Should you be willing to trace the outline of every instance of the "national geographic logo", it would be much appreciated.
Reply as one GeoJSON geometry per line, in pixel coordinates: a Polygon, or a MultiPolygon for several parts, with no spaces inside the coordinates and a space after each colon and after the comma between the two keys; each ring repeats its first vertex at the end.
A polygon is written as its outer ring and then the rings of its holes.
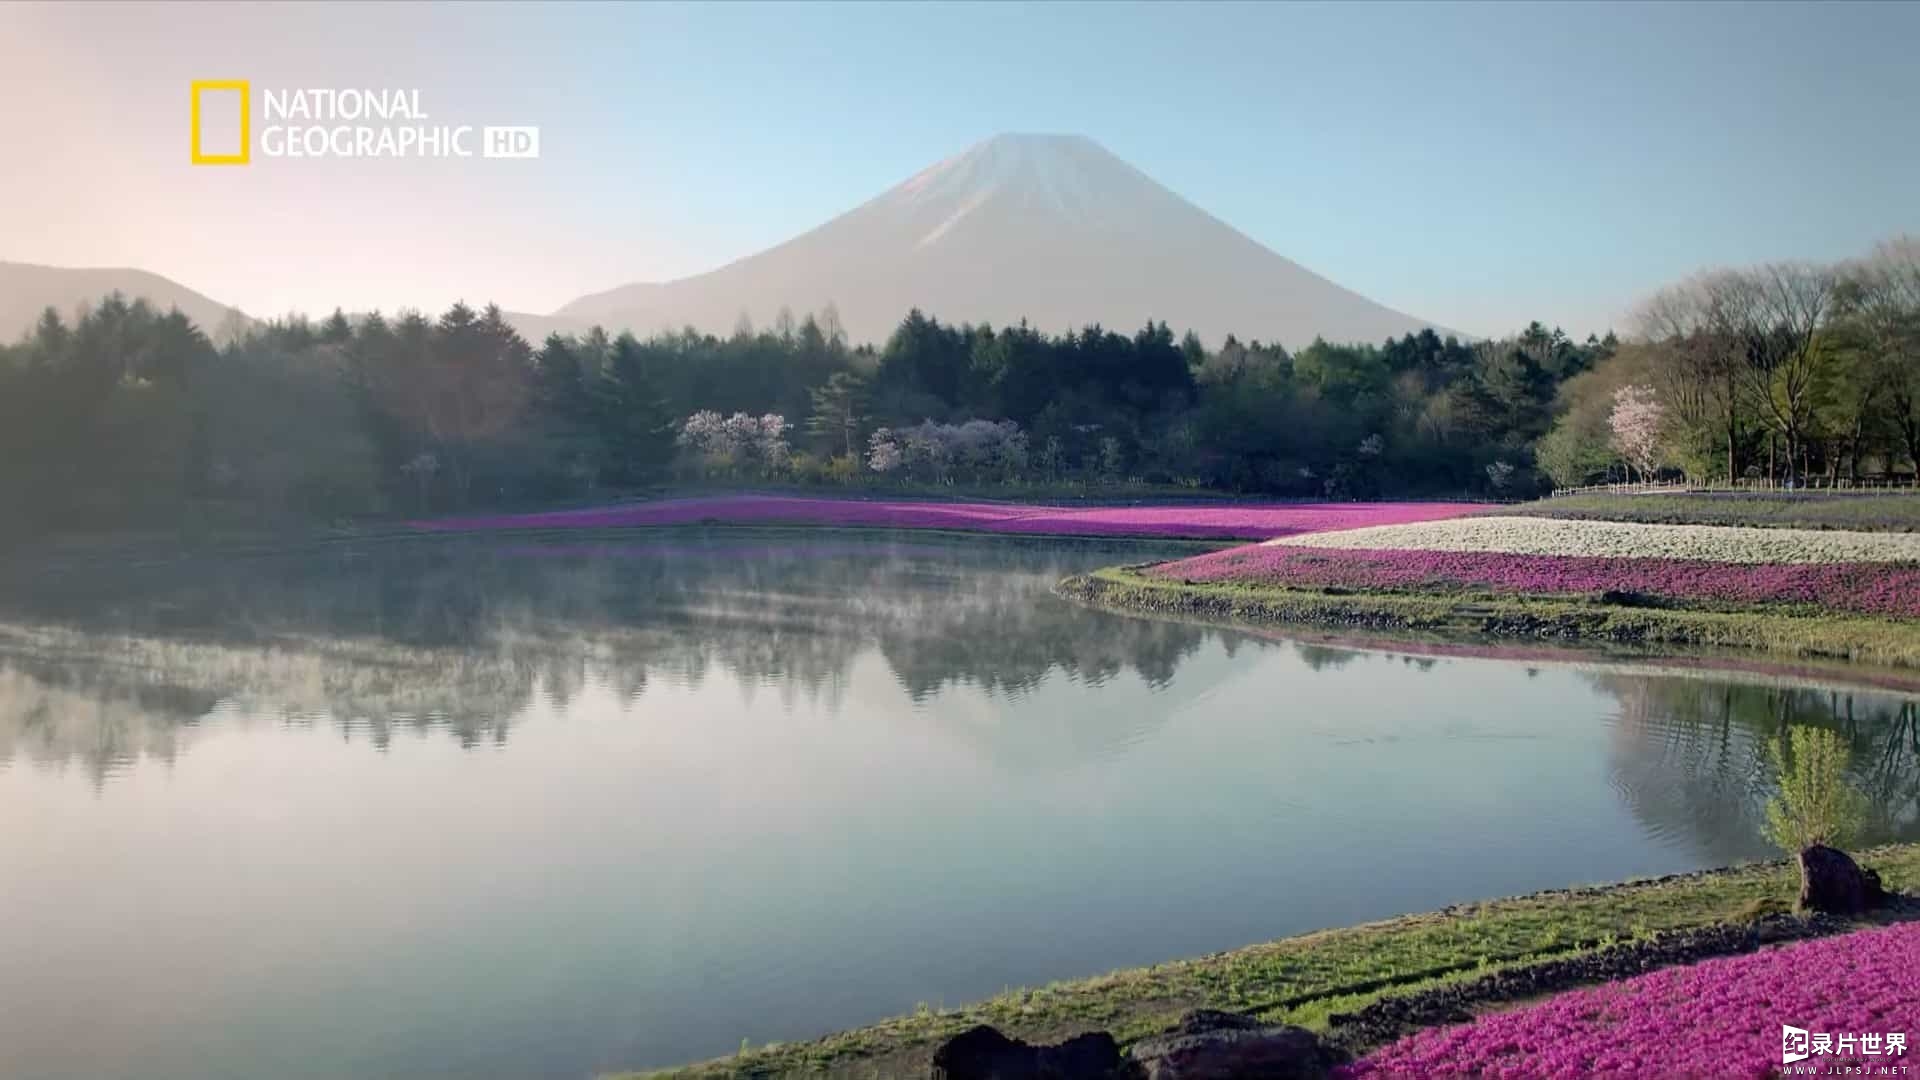
{"type": "Polygon", "coordinates": [[[256,141],[264,158],[460,158],[537,159],[540,155],[540,128],[530,125],[475,125],[436,123],[423,106],[418,88],[262,88],[262,126],[255,140],[250,80],[194,80],[190,85],[190,161],[195,165],[250,165],[256,141]]]}
{"type": "Polygon", "coordinates": [[[246,80],[200,80],[190,83],[191,111],[190,116],[191,160],[194,165],[245,165],[250,162],[251,126],[250,83],[246,80]],[[203,110],[209,103],[213,113],[212,126],[219,129],[211,141],[219,146],[231,145],[232,149],[225,153],[209,152],[205,133],[208,126],[203,110]],[[237,118],[237,126],[228,139],[223,121],[237,118]]]}

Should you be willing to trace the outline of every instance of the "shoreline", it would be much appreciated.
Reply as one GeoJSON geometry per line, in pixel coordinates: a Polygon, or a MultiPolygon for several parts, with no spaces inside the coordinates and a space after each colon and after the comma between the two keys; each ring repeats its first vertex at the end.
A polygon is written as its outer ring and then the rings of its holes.
{"type": "Polygon", "coordinates": [[[1189,617],[1255,626],[1301,626],[1350,632],[1418,634],[1456,639],[1505,639],[1546,643],[1729,648],[1902,669],[1920,668],[1920,635],[1912,624],[1868,616],[1800,616],[1758,611],[1732,612],[1606,604],[1578,597],[1454,595],[1318,590],[1224,583],[1189,583],[1149,577],[1137,566],[1120,566],[1064,578],[1055,588],[1057,595],[1103,609],[1143,615],[1189,617]]]}
{"type": "MultiPolygon", "coordinates": [[[[1389,1019],[1468,996],[1494,1003],[1513,988],[1551,984],[1555,990],[1607,980],[1621,964],[1682,963],[1781,941],[1874,925],[1874,921],[1783,920],[1797,893],[1797,870],[1788,860],[1771,860],[1612,883],[1552,889],[1317,931],[1186,959],[1009,992],[956,1009],[921,1011],[803,1041],[747,1046],[735,1055],[670,1068],[605,1074],[604,1080],[718,1080],[722,1077],[808,1075],[855,1077],[922,1075],[938,1043],[979,1023],[1030,1041],[1053,1041],[1091,1030],[1110,1030],[1123,1045],[1155,1033],[1189,1008],[1213,1008],[1253,1014],[1268,1022],[1299,1024],[1331,1037],[1350,1053],[1364,1051],[1399,1030],[1389,1019]]],[[[1879,870],[1889,890],[1910,894],[1920,889],[1920,842],[1863,849],[1853,853],[1862,866],[1879,870]]],[[[1912,918],[1908,906],[1884,918],[1912,918]]]]}
{"type": "Polygon", "coordinates": [[[936,502],[912,499],[874,500],[741,494],[725,496],[682,498],[535,514],[469,516],[408,522],[409,527],[425,532],[462,533],[550,529],[706,525],[792,525],[950,529],[1001,535],[1046,535],[1244,541],[1344,530],[1379,524],[1404,524],[1464,516],[1480,508],[1478,504],[1352,502],[1192,504],[1140,503],[1099,507],[1085,505],[1064,507],[1012,502],[936,502]]]}
{"type": "MultiPolygon", "coordinates": [[[[1811,685],[1846,690],[1920,694],[1920,669],[1888,667],[1834,658],[1796,657],[1750,649],[1718,649],[1661,643],[1639,644],[1597,640],[1547,641],[1401,629],[1358,630],[1299,622],[1260,622],[1182,612],[1147,612],[1117,607],[1101,607],[1107,612],[1132,618],[1175,622],[1286,643],[1437,660],[1460,659],[1498,661],[1545,667],[1567,667],[1597,672],[1682,677],[1711,677],[1750,684],[1786,687],[1811,685]]],[[[1062,591],[1056,584],[1055,594],[1073,603],[1091,603],[1062,591]]]]}

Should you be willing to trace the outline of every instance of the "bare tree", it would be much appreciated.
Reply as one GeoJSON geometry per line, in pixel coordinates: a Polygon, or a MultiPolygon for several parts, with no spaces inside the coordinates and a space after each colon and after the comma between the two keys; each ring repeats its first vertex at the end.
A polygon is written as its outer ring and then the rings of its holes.
{"type": "Polygon", "coordinates": [[[820,327],[830,349],[837,350],[844,348],[847,343],[847,336],[837,306],[830,300],[820,314],[820,327]]]}
{"type": "Polygon", "coordinates": [[[1726,276],[1724,298],[1728,323],[1736,332],[1744,353],[1739,378],[1766,421],[1784,438],[1787,459],[1786,474],[1789,483],[1795,478],[1823,379],[1828,375],[1831,354],[1818,337],[1833,307],[1839,277],[1833,268],[1807,263],[1777,263],[1726,276]]]}
{"type": "Polygon", "coordinates": [[[1741,378],[1745,352],[1731,316],[1731,299],[1737,292],[1736,277],[1723,272],[1700,275],[1657,292],[1640,306],[1634,317],[1638,333],[1649,343],[1649,371],[1660,400],[1669,408],[1673,422],[1688,430],[1711,434],[1724,448],[1728,480],[1741,476],[1740,449],[1750,416],[1741,378]]]}

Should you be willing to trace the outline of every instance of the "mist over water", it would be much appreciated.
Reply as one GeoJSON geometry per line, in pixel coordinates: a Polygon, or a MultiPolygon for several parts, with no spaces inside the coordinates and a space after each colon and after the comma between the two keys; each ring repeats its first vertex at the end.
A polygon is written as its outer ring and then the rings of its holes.
{"type": "Polygon", "coordinates": [[[1761,858],[1768,743],[1787,724],[1826,724],[1853,740],[1855,780],[1872,795],[1871,839],[1920,837],[1920,739],[1910,696],[1734,675],[1364,651],[1090,612],[1048,594],[1061,574],[1197,549],[1157,545],[757,530],[617,535],[445,538],[114,568],[84,563],[0,571],[0,968],[31,984],[0,1017],[0,1076],[562,1076],[674,1063],[1040,983],[1469,899],[1761,858]]]}

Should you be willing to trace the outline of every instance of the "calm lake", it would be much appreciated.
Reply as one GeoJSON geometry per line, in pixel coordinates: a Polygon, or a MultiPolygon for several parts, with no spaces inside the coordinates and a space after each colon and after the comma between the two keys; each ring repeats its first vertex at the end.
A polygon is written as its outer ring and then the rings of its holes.
{"type": "Polygon", "coordinates": [[[826,532],[690,530],[560,538],[500,536],[325,545],[281,556],[5,569],[0,608],[0,1076],[39,1077],[567,1077],[686,1061],[1031,985],[1454,902],[1765,857],[1766,741],[1783,722],[1828,724],[1852,734],[1857,781],[1875,795],[1874,838],[1919,838],[1920,744],[1910,695],[1619,664],[1418,657],[1094,613],[1048,594],[1061,574],[1194,547],[826,532]]]}

